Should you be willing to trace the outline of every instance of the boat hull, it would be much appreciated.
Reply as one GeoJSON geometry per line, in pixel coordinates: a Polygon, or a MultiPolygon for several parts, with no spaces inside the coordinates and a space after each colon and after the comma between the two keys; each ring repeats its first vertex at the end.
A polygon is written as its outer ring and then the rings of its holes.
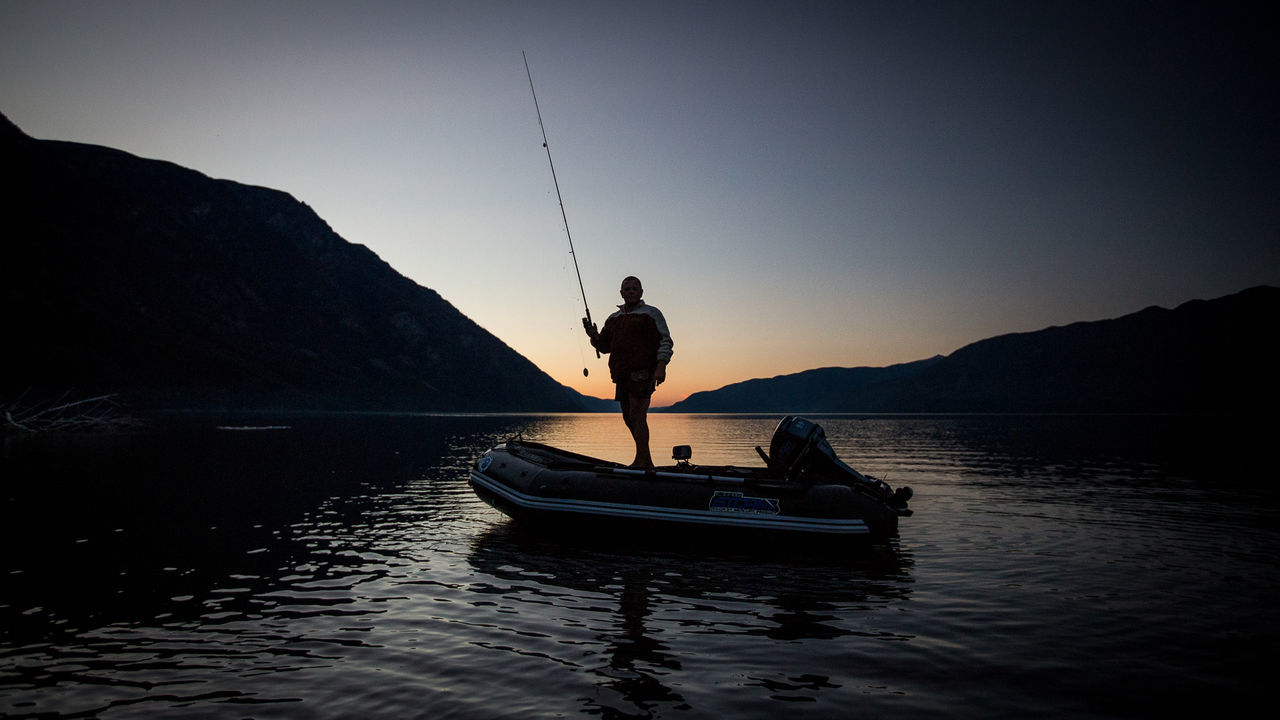
{"type": "Polygon", "coordinates": [[[643,472],[534,443],[511,441],[487,451],[470,471],[470,483],[479,498],[517,521],[536,523],[565,532],[579,529],[684,530],[728,536],[748,535],[821,539],[866,539],[896,535],[898,511],[875,498],[841,483],[801,485],[774,478],[766,470],[678,465],[643,472]]]}

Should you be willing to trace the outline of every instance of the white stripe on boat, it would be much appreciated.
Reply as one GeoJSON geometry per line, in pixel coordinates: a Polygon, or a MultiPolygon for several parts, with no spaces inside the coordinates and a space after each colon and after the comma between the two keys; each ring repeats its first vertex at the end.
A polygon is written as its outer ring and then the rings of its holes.
{"type": "Polygon", "coordinates": [[[810,518],[806,517],[738,514],[714,511],[639,505],[559,498],[542,498],[521,493],[473,469],[470,474],[472,482],[516,505],[527,509],[581,513],[604,516],[680,522],[694,524],[730,526],[793,531],[849,535],[869,534],[870,530],[862,519],[854,518],[810,518]]]}

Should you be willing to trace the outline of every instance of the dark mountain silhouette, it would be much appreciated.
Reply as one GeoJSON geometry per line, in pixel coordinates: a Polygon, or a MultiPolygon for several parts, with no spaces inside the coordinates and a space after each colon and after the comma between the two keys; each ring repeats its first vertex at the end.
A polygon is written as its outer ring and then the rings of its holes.
{"type": "Polygon", "coordinates": [[[731,384],[715,390],[695,393],[663,410],[674,412],[840,412],[844,408],[858,404],[860,395],[872,387],[892,379],[913,377],[926,367],[942,359],[938,357],[884,368],[866,367],[845,368],[833,367],[822,368],[768,378],[759,378],[731,384]]]}
{"type": "Polygon", "coordinates": [[[1079,413],[1120,412],[1230,413],[1263,412],[1280,398],[1280,388],[1274,354],[1280,338],[1280,288],[1258,287],[1211,301],[1194,300],[1171,310],[1155,307],[1118,318],[995,337],[966,346],[948,356],[883,368],[826,368],[766,379],[752,380],[693,395],[667,409],[672,412],[1050,412],[1079,413]]]}
{"type": "MultiPolygon", "coordinates": [[[[4,179],[0,273],[6,316],[0,362],[0,404],[20,396],[121,394],[136,404],[153,407],[490,411],[600,410],[617,407],[614,402],[584,397],[556,382],[433,292],[403,277],[367,249],[338,237],[310,208],[282,192],[207,177],[195,171],[103,147],[31,139],[0,114],[0,157],[4,179]]],[[[1212,301],[1191,301],[1172,311],[1154,307],[1120,318],[996,337],[969,345],[950,355],[884,368],[824,368],[697,393],[667,409],[679,412],[1237,412],[1265,408],[1280,398],[1272,353],[1280,330],[1280,288],[1261,287],[1212,301]]]]}
{"type": "Polygon", "coordinates": [[[0,281],[6,310],[0,400],[69,391],[80,396],[113,391],[142,406],[193,408],[382,409],[452,411],[580,410],[582,396],[558,383],[433,292],[400,275],[365,247],[345,241],[308,207],[284,192],[209,178],[193,170],[103,147],[32,139],[0,115],[0,159],[4,180],[0,281]]]}

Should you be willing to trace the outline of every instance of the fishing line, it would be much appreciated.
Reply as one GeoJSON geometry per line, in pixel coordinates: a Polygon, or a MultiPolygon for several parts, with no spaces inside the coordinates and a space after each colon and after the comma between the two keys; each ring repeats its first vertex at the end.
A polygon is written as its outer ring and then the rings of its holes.
{"type": "MultiPolygon", "coordinates": [[[[571,343],[575,345],[578,349],[580,362],[584,367],[584,376],[588,376],[585,371],[587,366],[587,361],[582,349],[580,341],[581,336],[576,333],[582,332],[580,329],[581,323],[568,325],[567,329],[571,334],[571,343]]],[[[570,293],[567,297],[566,305],[571,308],[577,304],[578,299],[570,293]]],[[[569,264],[561,262],[561,269],[565,276],[568,278],[569,264]]]]}
{"type": "MultiPolygon", "coordinates": [[[[583,301],[587,324],[592,325],[589,307],[585,298],[585,294],[567,218],[547,138],[528,63],[526,53],[522,50],[522,54],[540,128],[543,138],[543,147],[546,152],[561,212],[567,238],[581,295],[583,301]]],[[[584,376],[588,376],[588,369],[584,366],[583,372],[584,376]]],[[[600,357],[600,353],[597,348],[595,356],[600,357]]]]}

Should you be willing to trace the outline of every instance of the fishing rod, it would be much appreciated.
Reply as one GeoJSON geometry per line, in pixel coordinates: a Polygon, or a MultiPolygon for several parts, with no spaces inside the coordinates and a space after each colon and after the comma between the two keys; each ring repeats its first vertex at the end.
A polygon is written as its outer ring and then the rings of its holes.
{"type": "MultiPolygon", "coordinates": [[[[566,232],[578,282],[586,316],[586,325],[592,326],[590,310],[585,298],[585,293],[577,261],[567,217],[559,187],[548,142],[527,59],[526,53],[522,51],[525,66],[541,132],[544,140],[543,147],[546,152],[566,232]]],[[[588,376],[588,369],[584,367],[584,376],[588,376]]],[[[597,348],[595,356],[600,357],[600,352],[597,348]]]]}

